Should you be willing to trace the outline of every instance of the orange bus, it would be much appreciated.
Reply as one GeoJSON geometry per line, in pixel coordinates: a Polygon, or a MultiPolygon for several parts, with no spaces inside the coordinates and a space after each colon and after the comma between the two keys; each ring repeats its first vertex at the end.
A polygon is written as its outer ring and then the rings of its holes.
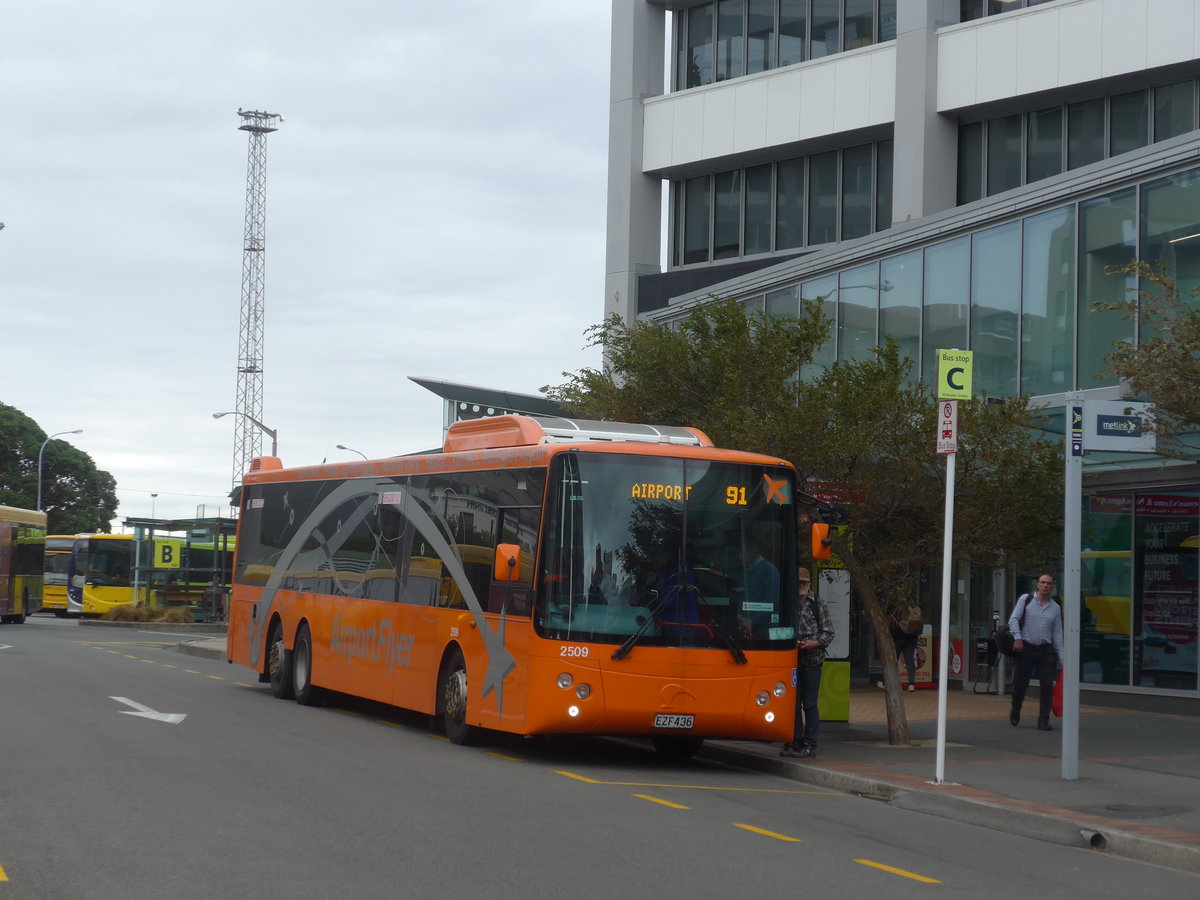
{"type": "Polygon", "coordinates": [[[314,705],[327,689],[438,716],[453,743],[470,743],[485,729],[518,734],[579,733],[650,736],[662,755],[681,757],[695,752],[706,737],[790,741],[794,714],[796,523],[794,471],[788,463],[768,456],[718,449],[697,429],[506,415],[453,423],[441,452],[285,470],[276,457],[257,458],[243,480],[227,646],[228,659],[255,670],[276,696],[314,705]]]}

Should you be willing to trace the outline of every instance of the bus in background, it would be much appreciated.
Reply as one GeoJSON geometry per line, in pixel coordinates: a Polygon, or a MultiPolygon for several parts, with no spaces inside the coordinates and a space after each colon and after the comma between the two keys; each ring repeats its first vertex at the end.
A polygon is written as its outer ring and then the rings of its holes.
{"type": "Polygon", "coordinates": [[[42,560],[45,541],[46,513],[38,511],[0,505],[0,623],[23,624],[27,615],[40,610],[42,606],[42,560]]]}
{"type": "Polygon", "coordinates": [[[66,615],[101,616],[117,606],[147,604],[153,601],[152,589],[176,581],[181,559],[182,540],[177,538],[153,538],[153,560],[141,558],[152,547],[149,541],[136,542],[133,535],[96,533],[74,537],[68,565],[66,593],[66,615]],[[135,572],[151,571],[151,578],[142,578],[135,589],[135,572]]]}
{"type": "Polygon", "coordinates": [[[46,535],[43,559],[43,609],[52,612],[57,616],[64,618],[67,614],[67,582],[71,556],[75,537],[70,535],[46,535]]]}
{"type": "Polygon", "coordinates": [[[520,734],[573,733],[647,735],[664,756],[690,756],[707,737],[787,741],[792,737],[796,599],[796,485],[791,464],[768,456],[718,449],[697,430],[508,415],[453,423],[441,452],[285,470],[276,457],[255,459],[243,482],[228,637],[228,659],[257,671],[276,696],[314,705],[327,689],[438,716],[453,743],[470,743],[485,729],[520,734]]]}

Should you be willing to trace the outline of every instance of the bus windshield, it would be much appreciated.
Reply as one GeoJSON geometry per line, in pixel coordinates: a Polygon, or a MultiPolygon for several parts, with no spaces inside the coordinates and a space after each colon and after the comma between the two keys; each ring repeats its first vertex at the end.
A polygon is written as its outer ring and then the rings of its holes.
{"type": "Polygon", "coordinates": [[[620,644],[618,659],[636,646],[685,646],[729,649],[738,658],[742,649],[782,649],[794,645],[795,601],[795,536],[794,475],[783,466],[572,451],[555,457],[551,472],[535,623],[542,636],[552,639],[620,644]]]}

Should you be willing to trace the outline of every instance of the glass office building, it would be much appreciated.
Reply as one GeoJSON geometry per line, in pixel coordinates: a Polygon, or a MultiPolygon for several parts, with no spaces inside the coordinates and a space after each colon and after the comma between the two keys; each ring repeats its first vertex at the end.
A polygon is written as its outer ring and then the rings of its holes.
{"type": "MultiPolygon", "coordinates": [[[[734,297],[771,315],[796,314],[800,299],[821,297],[835,326],[818,363],[860,357],[891,335],[914,362],[913,378],[928,377],[939,348],[973,349],[976,392],[998,397],[1026,394],[1055,409],[1068,391],[1114,400],[1123,395],[1103,362],[1115,343],[1138,341],[1138,323],[1092,305],[1125,297],[1138,286],[1110,269],[1137,258],[1164,263],[1185,294],[1200,284],[1200,1],[1137,4],[1108,0],[991,3],[942,0],[718,0],[709,3],[614,0],[607,271],[604,313],[660,322],[677,319],[711,296],[734,297]]],[[[1081,682],[1085,689],[1199,699],[1196,637],[1200,618],[1200,465],[1156,458],[1090,454],[1083,511],[1081,682]]],[[[951,630],[966,658],[968,683],[979,673],[972,646],[990,632],[993,610],[1009,611],[1026,574],[958,566],[951,630]]],[[[867,677],[872,649],[866,635],[855,646],[857,673],[867,677]]]]}

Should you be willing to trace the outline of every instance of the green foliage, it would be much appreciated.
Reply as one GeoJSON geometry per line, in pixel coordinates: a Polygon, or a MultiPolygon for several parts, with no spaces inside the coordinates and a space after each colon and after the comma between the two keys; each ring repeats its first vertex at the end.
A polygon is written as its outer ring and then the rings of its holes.
{"type": "MultiPolygon", "coordinates": [[[[98,469],[89,455],[63,440],[57,439],[46,444],[42,457],[42,509],[48,513],[48,533],[69,534],[88,532],[108,532],[118,504],[115,492],[116,482],[109,473],[98,469]]],[[[38,456],[47,435],[34,421],[17,409],[0,403],[0,504],[32,509],[37,506],[38,456]]]]}
{"type": "Polygon", "coordinates": [[[779,447],[796,423],[787,413],[794,410],[797,391],[795,373],[812,358],[828,334],[830,324],[818,301],[806,301],[800,318],[772,318],[759,313],[747,317],[741,304],[728,300],[716,300],[695,310],[675,328],[644,322],[627,325],[616,315],[588,330],[590,345],[604,349],[604,368],[563,374],[569,380],[563,385],[546,389],[548,396],[578,415],[601,420],[650,422],[667,425],[691,425],[703,429],[718,445],[763,452],[779,447]]]}
{"type": "Polygon", "coordinates": [[[1183,450],[1178,438],[1186,432],[1200,430],[1200,286],[1191,291],[1191,301],[1184,298],[1163,263],[1154,266],[1139,261],[1109,270],[1109,274],[1138,277],[1141,287],[1135,296],[1121,302],[1094,304],[1096,310],[1116,309],[1139,321],[1139,344],[1118,343],[1106,358],[1111,373],[1130,381],[1139,395],[1149,397],[1154,405],[1155,417],[1151,427],[1165,442],[1162,449],[1177,453],[1183,450]]]}

